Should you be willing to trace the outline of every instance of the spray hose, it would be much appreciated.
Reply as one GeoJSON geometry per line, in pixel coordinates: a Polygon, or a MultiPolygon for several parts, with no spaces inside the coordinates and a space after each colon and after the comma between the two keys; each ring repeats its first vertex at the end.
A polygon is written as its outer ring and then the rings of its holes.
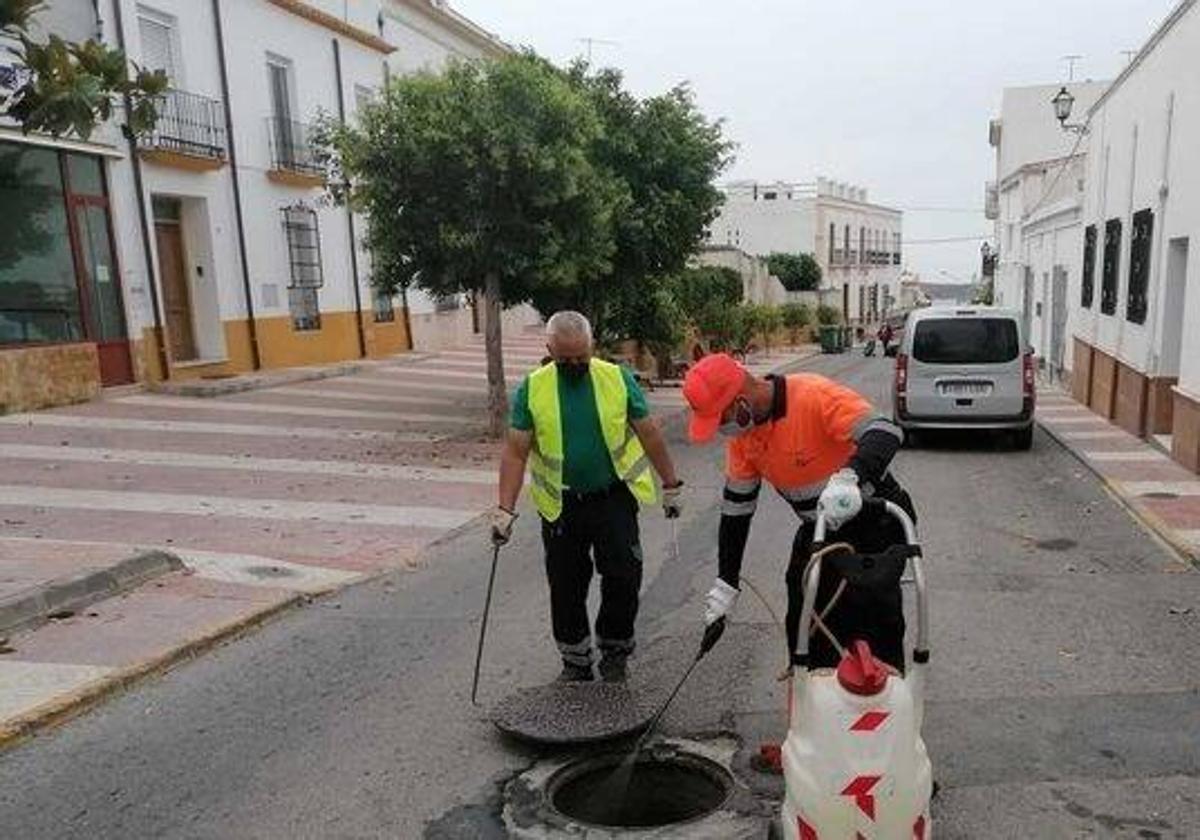
{"type": "MultiPolygon", "coordinates": [[[[843,578],[839,583],[837,588],[827,604],[816,612],[813,619],[813,625],[809,630],[810,637],[820,630],[830,642],[841,658],[847,652],[824,622],[835,607],[843,594],[847,584],[843,578]]],[[[743,574],[742,580],[765,608],[784,636],[787,644],[787,632],[786,625],[764,595],[749,577],[743,574]]],[[[806,580],[814,564],[830,554],[841,551],[854,552],[854,547],[847,543],[842,542],[829,545],[812,554],[805,567],[801,580],[806,580]]],[[[790,661],[778,677],[778,681],[784,681],[792,675],[792,667],[790,661]]]]}

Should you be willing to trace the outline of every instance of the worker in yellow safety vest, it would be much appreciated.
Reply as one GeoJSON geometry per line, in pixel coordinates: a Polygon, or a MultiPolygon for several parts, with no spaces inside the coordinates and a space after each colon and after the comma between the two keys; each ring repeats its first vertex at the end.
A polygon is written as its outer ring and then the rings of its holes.
{"type": "Polygon", "coordinates": [[[553,634],[563,661],[562,681],[594,680],[592,629],[586,605],[593,569],[600,575],[601,602],[595,624],[596,645],[601,653],[598,670],[605,681],[624,681],[627,659],[634,649],[634,632],[642,575],[642,560],[637,517],[639,503],[652,504],[659,498],[651,468],[662,481],[662,503],[667,518],[679,517],[682,487],[660,430],[650,417],[646,399],[630,371],[621,366],[593,358],[591,323],[579,312],[561,311],[547,321],[548,347],[552,360],[526,376],[515,393],[499,472],[498,505],[491,514],[491,540],[498,546],[510,540],[526,466],[530,472],[531,496],[540,518],[550,596],[553,634]]]}

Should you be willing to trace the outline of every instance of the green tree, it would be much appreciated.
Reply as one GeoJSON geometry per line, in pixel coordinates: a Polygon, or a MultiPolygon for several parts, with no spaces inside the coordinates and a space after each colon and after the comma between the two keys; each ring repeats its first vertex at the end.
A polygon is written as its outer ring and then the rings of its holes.
{"type": "Polygon", "coordinates": [[[812,255],[801,253],[797,254],[774,252],[767,257],[768,271],[778,279],[787,291],[794,292],[815,290],[819,288],[822,277],[820,265],[812,255]]]}
{"type": "Polygon", "coordinates": [[[762,339],[764,348],[767,352],[771,350],[775,336],[783,326],[782,314],[778,306],[767,304],[761,304],[753,307],[754,313],[754,321],[757,333],[762,339]]]}
{"type": "Polygon", "coordinates": [[[800,303],[791,302],[781,305],[781,316],[783,325],[789,330],[791,345],[799,344],[799,332],[811,322],[811,313],[809,307],[800,303]]]}
{"type": "Polygon", "coordinates": [[[612,236],[615,248],[607,267],[570,292],[562,302],[588,313],[599,336],[637,338],[646,321],[626,319],[646,308],[638,302],[656,298],[656,290],[683,269],[703,241],[704,231],[716,216],[723,196],[712,184],[730,162],[731,144],[723,138],[721,123],[708,120],[697,108],[691,91],[683,85],[663,94],[640,100],[625,89],[621,73],[611,69],[594,72],[581,61],[565,71],[571,85],[591,102],[604,127],[591,146],[591,160],[615,182],[624,201],[620,211],[613,216],[612,236]]]}
{"type": "Polygon", "coordinates": [[[678,303],[682,315],[698,327],[707,310],[738,305],[743,295],[743,280],[740,273],[731,268],[714,266],[703,266],[692,268],[686,268],[670,277],[668,283],[669,291],[678,303]]]}
{"type": "Polygon", "coordinates": [[[832,306],[821,304],[817,309],[816,315],[817,323],[823,326],[839,324],[841,321],[841,311],[837,308],[832,306]]]}
{"type": "Polygon", "coordinates": [[[124,54],[93,39],[78,43],[67,41],[52,33],[43,44],[32,39],[30,29],[34,16],[46,5],[40,0],[0,0],[0,35],[17,43],[10,50],[28,72],[28,77],[12,97],[6,114],[18,122],[24,132],[44,132],[56,136],[71,133],[87,140],[97,125],[110,119],[116,97],[124,98],[128,108],[127,129],[136,134],[152,129],[157,120],[156,100],[167,90],[168,81],[165,73],[133,67],[124,54]]]}
{"type": "Polygon", "coordinates": [[[528,52],[489,62],[452,64],[442,72],[394,77],[377,103],[366,106],[354,128],[324,118],[317,140],[329,169],[332,196],[370,214],[367,243],[383,269],[374,282],[385,295],[411,283],[436,295],[466,292],[484,295],[490,431],[498,437],[505,425],[506,402],[500,318],[503,305],[531,300],[540,305],[611,271],[614,214],[628,204],[618,184],[591,161],[603,127],[591,102],[546,62],[528,52]]]}

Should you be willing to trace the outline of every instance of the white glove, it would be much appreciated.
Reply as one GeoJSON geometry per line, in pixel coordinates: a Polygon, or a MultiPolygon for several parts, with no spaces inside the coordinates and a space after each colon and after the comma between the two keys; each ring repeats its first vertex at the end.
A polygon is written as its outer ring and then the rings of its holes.
{"type": "Polygon", "coordinates": [[[824,514],[827,528],[832,531],[837,530],[856,516],[862,510],[862,497],[858,482],[858,475],[852,470],[847,468],[838,471],[829,480],[818,501],[817,511],[824,514]]]}
{"type": "Polygon", "coordinates": [[[704,619],[706,625],[710,625],[727,615],[737,601],[739,590],[731,586],[723,580],[718,578],[706,597],[704,619]]]}
{"type": "Polygon", "coordinates": [[[664,486],[662,490],[662,504],[666,518],[673,519],[680,517],[682,509],[683,503],[682,493],[683,489],[683,481],[678,481],[674,486],[670,487],[664,486]]]}
{"type": "Polygon", "coordinates": [[[502,546],[509,541],[517,514],[498,506],[489,513],[489,520],[491,539],[494,546],[502,546]]]}

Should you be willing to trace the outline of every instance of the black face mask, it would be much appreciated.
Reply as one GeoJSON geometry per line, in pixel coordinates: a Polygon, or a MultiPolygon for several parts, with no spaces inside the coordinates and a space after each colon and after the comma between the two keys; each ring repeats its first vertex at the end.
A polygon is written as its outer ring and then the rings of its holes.
{"type": "Polygon", "coordinates": [[[556,361],[556,366],[559,373],[568,379],[573,381],[577,381],[583,378],[589,372],[590,363],[582,362],[556,361]]]}

